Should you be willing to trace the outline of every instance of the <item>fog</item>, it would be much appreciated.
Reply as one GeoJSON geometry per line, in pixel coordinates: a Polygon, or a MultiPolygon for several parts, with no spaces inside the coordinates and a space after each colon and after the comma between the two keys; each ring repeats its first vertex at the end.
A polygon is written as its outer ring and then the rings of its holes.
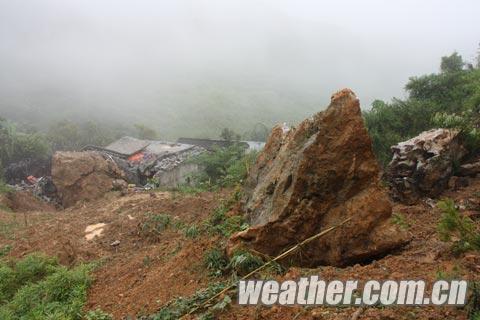
{"type": "Polygon", "coordinates": [[[350,87],[356,92],[365,108],[375,99],[388,99],[405,96],[403,88],[409,77],[438,71],[440,57],[458,51],[466,60],[473,60],[480,40],[478,17],[480,2],[473,0],[448,1],[438,0],[367,1],[249,0],[171,0],[0,0],[0,115],[22,122],[32,122],[41,127],[54,120],[64,119],[108,121],[122,123],[144,123],[155,128],[167,139],[182,136],[213,137],[222,127],[229,126],[240,132],[260,122],[269,126],[280,121],[293,123],[323,108],[328,102],[331,93],[344,87],[350,87]]]}

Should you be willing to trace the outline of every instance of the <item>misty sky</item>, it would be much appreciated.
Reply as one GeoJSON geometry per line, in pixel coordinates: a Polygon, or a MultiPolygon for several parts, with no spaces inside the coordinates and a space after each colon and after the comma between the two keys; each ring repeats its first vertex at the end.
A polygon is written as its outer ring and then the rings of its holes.
{"type": "MultiPolygon", "coordinates": [[[[0,114],[20,118],[39,114],[56,118],[93,114],[105,117],[131,114],[125,118],[152,124],[161,114],[164,127],[173,121],[183,121],[174,110],[199,110],[214,101],[221,103],[225,110],[249,106],[254,109],[270,108],[268,112],[275,114],[276,107],[290,109],[298,108],[297,120],[327,105],[331,93],[344,87],[351,87],[360,98],[365,108],[375,98],[390,100],[393,96],[404,97],[403,88],[409,77],[438,71],[440,57],[456,50],[467,60],[473,60],[480,42],[479,1],[405,0],[399,1],[217,0],[0,0],[0,114]]],[[[272,117],[272,121],[278,121],[290,111],[272,117]]]]}

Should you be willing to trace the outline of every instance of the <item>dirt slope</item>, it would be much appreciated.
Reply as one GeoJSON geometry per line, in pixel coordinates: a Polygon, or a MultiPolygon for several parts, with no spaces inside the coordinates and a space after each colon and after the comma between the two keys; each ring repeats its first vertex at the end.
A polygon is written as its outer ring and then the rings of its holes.
{"type": "MultiPolygon", "coordinates": [[[[88,309],[100,308],[112,313],[118,320],[127,315],[133,316],[152,313],[169,300],[177,296],[191,294],[217,280],[210,278],[202,262],[203,253],[218,242],[217,238],[204,235],[194,240],[186,238],[181,230],[175,227],[168,228],[154,241],[139,234],[138,227],[147,212],[164,213],[171,216],[173,226],[178,223],[190,224],[194,222],[198,224],[208,216],[221,200],[229,197],[229,190],[218,193],[205,193],[193,196],[164,192],[129,194],[123,197],[115,193],[108,194],[104,199],[77,205],[64,211],[17,213],[0,211],[0,248],[6,245],[13,246],[9,255],[19,257],[34,251],[42,251],[51,255],[57,255],[62,263],[70,265],[84,261],[101,261],[100,265],[95,274],[96,280],[89,293],[88,309]],[[99,223],[105,224],[102,235],[90,241],[85,239],[85,227],[99,223]]],[[[414,206],[394,205],[394,212],[404,214],[412,240],[404,249],[366,265],[356,265],[345,268],[323,267],[315,269],[291,268],[282,278],[294,279],[301,275],[317,274],[327,279],[419,279],[434,280],[441,273],[456,277],[480,280],[480,253],[468,253],[456,258],[450,253],[449,246],[438,239],[436,228],[441,213],[424,203],[414,206]]],[[[350,319],[357,309],[351,308],[241,307],[234,305],[220,315],[220,319],[350,319]]],[[[358,319],[467,319],[466,310],[448,307],[434,308],[403,307],[371,308],[364,310],[358,319]]],[[[463,190],[446,192],[443,196],[449,196],[466,206],[465,210],[474,215],[480,211],[480,179],[472,180],[471,185],[463,190]]]]}

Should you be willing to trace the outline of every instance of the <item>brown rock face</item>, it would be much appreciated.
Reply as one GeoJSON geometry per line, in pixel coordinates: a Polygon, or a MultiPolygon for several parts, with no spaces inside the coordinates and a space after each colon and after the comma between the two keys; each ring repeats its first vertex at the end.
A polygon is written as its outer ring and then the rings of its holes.
{"type": "Polygon", "coordinates": [[[411,139],[400,143],[392,147],[393,154],[393,158],[387,169],[387,176],[393,197],[397,200],[409,204],[413,204],[423,197],[436,197],[447,187],[449,180],[453,173],[453,166],[457,163],[466,155],[467,151],[463,146],[458,131],[447,129],[435,129],[426,131],[411,139]]]}
{"type": "Polygon", "coordinates": [[[73,205],[80,200],[92,200],[100,197],[113,188],[115,180],[124,178],[124,174],[113,161],[96,152],[56,152],[53,157],[52,162],[52,178],[63,206],[67,207],[73,205]]]}
{"type": "Polygon", "coordinates": [[[253,227],[233,236],[230,240],[228,252],[232,252],[237,247],[246,246],[271,256],[275,256],[311,236],[350,217],[351,221],[325,236],[307,245],[295,255],[286,259],[292,263],[304,266],[327,265],[343,266],[365,261],[387,253],[405,242],[405,237],[390,221],[392,209],[387,195],[379,183],[379,168],[372,150],[371,141],[364,126],[358,99],[351,90],[345,89],[332,96],[331,103],[327,110],[303,121],[296,129],[288,130],[279,126],[274,128],[248,179],[246,190],[245,209],[253,227]]]}

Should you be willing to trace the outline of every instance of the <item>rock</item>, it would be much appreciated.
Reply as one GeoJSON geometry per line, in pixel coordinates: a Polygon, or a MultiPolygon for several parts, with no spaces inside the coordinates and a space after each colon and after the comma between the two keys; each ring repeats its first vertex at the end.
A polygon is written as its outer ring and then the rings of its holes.
{"type": "Polygon", "coordinates": [[[120,191],[128,189],[128,184],[125,180],[121,179],[114,179],[112,182],[112,186],[113,190],[120,191]]]}
{"type": "Polygon", "coordinates": [[[458,172],[457,174],[460,176],[468,176],[475,177],[479,172],[480,174],[480,161],[478,161],[476,162],[464,164],[459,167],[458,172]]]}
{"type": "Polygon", "coordinates": [[[467,151],[463,146],[459,135],[459,131],[448,129],[434,129],[432,130],[423,132],[419,135],[407,141],[398,144],[392,147],[393,154],[393,158],[386,170],[386,177],[389,182],[393,198],[407,204],[413,204],[423,197],[437,197],[447,186],[449,180],[453,173],[453,165],[457,163],[466,155],[467,151]]]}
{"type": "Polygon", "coordinates": [[[371,140],[364,125],[358,100],[351,90],[345,89],[332,96],[331,103],[327,110],[305,120],[296,129],[288,130],[280,126],[275,127],[248,178],[245,190],[244,208],[252,227],[232,236],[226,250],[231,255],[237,248],[246,247],[274,257],[304,240],[350,217],[351,221],[327,235],[308,244],[297,254],[286,258],[289,262],[299,266],[312,266],[325,265],[344,266],[366,261],[385,254],[406,242],[405,234],[391,223],[392,208],[387,193],[381,186],[379,180],[379,167],[372,150],[371,140]]]}
{"type": "Polygon", "coordinates": [[[457,190],[461,188],[467,187],[469,184],[468,178],[465,177],[451,176],[448,182],[448,188],[452,190],[457,190]]]}
{"type": "Polygon", "coordinates": [[[116,240],[114,241],[109,245],[115,247],[120,245],[120,240],[116,240]]]}
{"type": "Polygon", "coordinates": [[[124,174],[112,160],[98,152],[86,151],[88,152],[56,152],[53,157],[52,162],[52,178],[57,190],[60,201],[64,207],[72,206],[77,202],[81,200],[92,200],[100,197],[114,188],[115,179],[124,179],[124,174]]]}

